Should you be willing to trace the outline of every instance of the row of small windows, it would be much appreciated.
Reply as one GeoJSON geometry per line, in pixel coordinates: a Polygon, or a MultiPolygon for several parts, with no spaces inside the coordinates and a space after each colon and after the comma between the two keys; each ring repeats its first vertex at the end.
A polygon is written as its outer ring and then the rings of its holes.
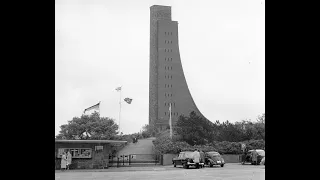
{"type": "Polygon", "coordinates": [[[165,79],[172,79],[172,75],[165,75],[165,79]]]}
{"type": "Polygon", "coordinates": [[[172,35],[174,33],[170,32],[165,32],[165,35],[172,35]]]}
{"type": "Polygon", "coordinates": [[[172,97],[172,93],[165,93],[165,97],[172,97]]]}
{"type": "MultiPolygon", "coordinates": [[[[172,115],[173,116],[178,116],[178,113],[177,112],[173,112],[172,115]]],[[[169,117],[170,113],[169,112],[165,112],[165,116],[168,115],[169,117]]]]}
{"type": "Polygon", "coordinates": [[[172,70],[172,66],[165,66],[165,70],[172,70]]]}
{"type": "MultiPolygon", "coordinates": [[[[170,106],[170,104],[170,103],[165,103],[165,106],[170,106]]],[[[175,107],[175,102],[173,103],[171,103],[172,106],[175,107]]]]}
{"type": "Polygon", "coordinates": [[[165,49],[165,52],[172,52],[172,49],[165,49]]]}
{"type": "Polygon", "coordinates": [[[172,61],[172,58],[165,58],[165,61],[172,61]]]}
{"type": "Polygon", "coordinates": [[[165,84],[165,88],[172,88],[172,84],[165,84]]]}
{"type": "Polygon", "coordinates": [[[165,40],[165,42],[164,40],[165,44],[172,44],[173,41],[171,40],[165,40]]]}

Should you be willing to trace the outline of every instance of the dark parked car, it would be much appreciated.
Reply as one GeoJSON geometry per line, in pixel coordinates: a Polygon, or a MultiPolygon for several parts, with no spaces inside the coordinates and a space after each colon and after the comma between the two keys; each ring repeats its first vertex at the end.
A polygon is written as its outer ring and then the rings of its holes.
{"type": "Polygon", "coordinates": [[[260,164],[265,165],[265,157],[263,157],[260,163],[260,164]]]}
{"type": "MultiPolygon", "coordinates": [[[[265,151],[261,149],[256,149],[257,154],[258,152],[257,160],[257,164],[261,164],[260,163],[263,157],[265,157],[265,151]]],[[[254,164],[252,161],[252,152],[255,150],[249,150],[245,158],[245,161],[242,162],[243,165],[245,162],[251,162],[249,163],[254,164]]]]}
{"type": "MultiPolygon", "coordinates": [[[[182,165],[184,169],[185,168],[187,169],[191,166],[197,167],[197,168],[202,167],[204,166],[204,162],[200,159],[200,163],[198,163],[198,166],[197,165],[197,163],[194,163],[193,158],[193,153],[195,152],[187,151],[183,151],[185,152],[180,152],[178,156],[178,157],[172,159],[172,162],[175,168],[178,165],[182,165]]],[[[201,152],[200,155],[201,157],[201,152]]]]}
{"type": "Polygon", "coordinates": [[[221,155],[217,152],[213,151],[209,152],[206,152],[205,155],[205,165],[207,165],[211,167],[215,166],[213,165],[218,165],[222,167],[224,166],[225,162],[221,155]]]}

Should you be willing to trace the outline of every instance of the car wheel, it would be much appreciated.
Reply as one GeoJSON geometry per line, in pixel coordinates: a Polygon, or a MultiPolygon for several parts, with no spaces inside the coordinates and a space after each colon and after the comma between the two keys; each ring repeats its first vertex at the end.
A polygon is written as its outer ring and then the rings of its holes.
{"type": "Polygon", "coordinates": [[[224,164],[221,164],[221,167],[224,167],[224,164]]]}
{"type": "Polygon", "coordinates": [[[213,167],[213,164],[210,163],[210,167],[213,167]]]}
{"type": "Polygon", "coordinates": [[[183,167],[184,169],[188,169],[188,167],[184,162],[183,167]]]}

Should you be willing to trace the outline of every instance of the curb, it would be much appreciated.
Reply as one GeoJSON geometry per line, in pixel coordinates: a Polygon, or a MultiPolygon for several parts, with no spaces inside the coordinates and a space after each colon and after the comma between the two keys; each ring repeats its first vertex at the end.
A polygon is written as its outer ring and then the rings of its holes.
{"type": "Polygon", "coordinates": [[[163,166],[161,167],[140,167],[142,168],[136,167],[120,167],[118,168],[114,167],[106,169],[81,169],[69,170],[63,171],[59,170],[55,170],[55,173],[60,173],[77,172],[119,172],[136,171],[160,171],[173,170],[177,170],[171,166],[163,166]]]}

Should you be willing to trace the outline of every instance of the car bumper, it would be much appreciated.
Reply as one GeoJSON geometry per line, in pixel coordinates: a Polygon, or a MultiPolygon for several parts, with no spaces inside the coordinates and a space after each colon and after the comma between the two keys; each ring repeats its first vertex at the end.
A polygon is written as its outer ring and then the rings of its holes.
{"type": "Polygon", "coordinates": [[[219,165],[226,164],[224,162],[220,161],[216,162],[211,162],[212,165],[219,165]]]}
{"type": "MultiPolygon", "coordinates": [[[[195,163],[187,162],[187,165],[196,165],[197,163],[195,163]]],[[[198,163],[200,165],[204,165],[204,163],[198,163]]]]}

